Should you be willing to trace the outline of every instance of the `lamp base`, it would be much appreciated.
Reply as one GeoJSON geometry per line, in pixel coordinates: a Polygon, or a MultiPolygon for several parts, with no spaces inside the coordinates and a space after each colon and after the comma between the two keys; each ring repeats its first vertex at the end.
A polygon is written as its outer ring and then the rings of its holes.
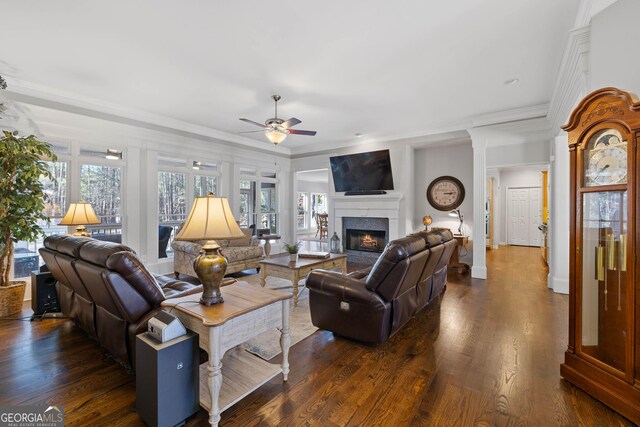
{"type": "Polygon", "coordinates": [[[86,228],[83,224],[82,226],[78,226],[76,229],[76,232],[72,234],[72,236],[79,237],[90,237],[91,235],[90,233],[86,231],[86,228]]]}
{"type": "Polygon", "coordinates": [[[211,306],[224,302],[224,300],[222,296],[218,296],[220,297],[206,297],[208,298],[202,297],[199,301],[200,305],[211,306]]]}
{"type": "Polygon", "coordinates": [[[206,306],[210,306],[221,303],[224,301],[220,291],[220,286],[226,272],[227,266],[227,259],[219,253],[220,246],[213,241],[209,241],[202,247],[203,251],[194,261],[194,269],[198,278],[203,286],[203,293],[199,303],[206,306]]]}

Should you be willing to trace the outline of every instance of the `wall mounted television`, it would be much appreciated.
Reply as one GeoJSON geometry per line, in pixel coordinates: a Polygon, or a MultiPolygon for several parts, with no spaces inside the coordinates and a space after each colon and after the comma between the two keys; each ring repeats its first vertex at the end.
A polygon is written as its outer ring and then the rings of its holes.
{"type": "Polygon", "coordinates": [[[346,192],[345,195],[373,194],[386,194],[386,190],[393,190],[394,188],[389,149],[378,151],[330,157],[330,161],[334,184],[336,192],[346,192]]]}

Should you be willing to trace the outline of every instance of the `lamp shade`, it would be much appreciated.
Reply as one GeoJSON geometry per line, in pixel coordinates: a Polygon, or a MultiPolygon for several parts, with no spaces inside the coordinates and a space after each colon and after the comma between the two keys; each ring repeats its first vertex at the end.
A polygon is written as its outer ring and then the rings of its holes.
{"type": "Polygon", "coordinates": [[[59,223],[59,225],[76,226],[94,224],[100,224],[101,222],[97,217],[90,203],[80,201],[76,203],[71,203],[64,217],[59,223]]]}
{"type": "Polygon", "coordinates": [[[232,213],[226,198],[218,198],[211,194],[207,196],[196,197],[190,213],[184,225],[174,240],[184,240],[188,241],[225,239],[228,240],[244,238],[245,234],[241,230],[236,221],[232,213]]]}

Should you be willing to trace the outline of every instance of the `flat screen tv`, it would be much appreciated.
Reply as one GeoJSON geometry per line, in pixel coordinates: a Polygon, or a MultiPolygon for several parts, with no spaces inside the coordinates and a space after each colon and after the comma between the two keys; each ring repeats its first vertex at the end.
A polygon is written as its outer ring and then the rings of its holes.
{"type": "Polygon", "coordinates": [[[389,150],[378,151],[339,156],[330,157],[330,161],[335,189],[336,192],[345,192],[349,195],[358,194],[384,194],[386,190],[394,190],[389,150]]]}

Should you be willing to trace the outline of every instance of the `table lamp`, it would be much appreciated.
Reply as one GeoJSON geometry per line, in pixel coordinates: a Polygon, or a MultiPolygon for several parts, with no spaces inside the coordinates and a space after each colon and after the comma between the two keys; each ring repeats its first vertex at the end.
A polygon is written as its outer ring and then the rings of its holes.
{"type": "Polygon", "coordinates": [[[203,285],[203,294],[199,303],[208,306],[224,302],[220,290],[220,285],[225,275],[227,267],[227,259],[219,252],[220,247],[215,240],[220,239],[230,240],[244,238],[245,236],[236,222],[226,198],[217,198],[211,193],[207,196],[196,197],[188,218],[175,239],[189,241],[207,240],[200,253],[194,261],[194,269],[198,278],[203,285]]]}
{"type": "Polygon", "coordinates": [[[87,232],[85,225],[89,225],[100,224],[101,222],[97,217],[90,203],[82,201],[75,203],[71,203],[64,217],[59,223],[59,225],[76,226],[76,231],[72,236],[81,237],[90,237],[90,233],[87,232]]]}
{"type": "Polygon", "coordinates": [[[449,216],[452,217],[456,217],[459,219],[460,223],[458,230],[458,234],[461,235],[462,235],[462,231],[463,219],[464,217],[460,209],[454,209],[449,212],[449,216]]]}

